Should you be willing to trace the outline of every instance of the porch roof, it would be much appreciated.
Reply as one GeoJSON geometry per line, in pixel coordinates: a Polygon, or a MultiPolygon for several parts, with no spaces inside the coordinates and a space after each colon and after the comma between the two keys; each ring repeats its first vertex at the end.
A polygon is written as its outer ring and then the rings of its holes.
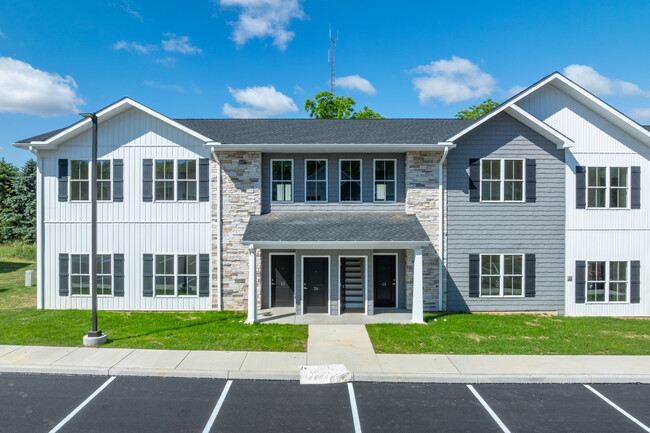
{"type": "Polygon", "coordinates": [[[415,248],[430,245],[430,241],[428,236],[415,215],[409,215],[403,212],[327,212],[277,212],[260,215],[251,216],[243,237],[243,243],[258,248],[358,249],[365,248],[415,248]]]}

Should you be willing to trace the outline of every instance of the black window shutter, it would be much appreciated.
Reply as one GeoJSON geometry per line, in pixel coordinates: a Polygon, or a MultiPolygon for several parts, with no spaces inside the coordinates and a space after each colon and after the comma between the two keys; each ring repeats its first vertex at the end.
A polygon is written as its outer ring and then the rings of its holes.
{"type": "Polygon", "coordinates": [[[586,167],[582,166],[576,166],[576,209],[586,209],[586,167]]]}
{"type": "Polygon", "coordinates": [[[536,202],[536,159],[526,159],[526,202],[531,203],[536,202]]]}
{"type": "Polygon", "coordinates": [[[479,254],[469,254],[469,297],[479,297],[479,282],[480,278],[479,267],[479,254]]]}
{"type": "Polygon", "coordinates": [[[143,159],[143,202],[153,202],[153,159],[143,159]]]}
{"type": "Polygon", "coordinates": [[[113,162],[113,202],[123,202],[123,159],[114,159],[113,162]]]}
{"type": "Polygon", "coordinates": [[[117,297],[124,297],[124,254],[114,254],[113,258],[113,262],[114,284],[114,290],[113,294],[117,297]]]}
{"type": "Polygon", "coordinates": [[[641,190],[640,167],[638,166],[632,166],[631,169],[631,209],[640,209],[640,188],[641,190]]]}
{"type": "Polygon", "coordinates": [[[640,303],[640,261],[631,261],[630,286],[630,303],[640,303]]]}
{"type": "Polygon", "coordinates": [[[585,261],[576,261],[575,270],[575,303],[585,303],[586,281],[586,265],[585,261]]]}
{"type": "Polygon", "coordinates": [[[536,258],[535,254],[525,254],[525,297],[535,297],[535,274],[536,258]]]}
{"type": "Polygon", "coordinates": [[[64,202],[68,201],[68,159],[58,159],[58,202],[64,202]]]}
{"type": "Polygon", "coordinates": [[[69,255],[65,253],[59,253],[59,296],[68,296],[69,292],[69,255]]]}
{"type": "Polygon", "coordinates": [[[153,297],[153,254],[143,254],[143,297],[153,297]]]}
{"type": "Polygon", "coordinates": [[[210,170],[209,163],[210,163],[209,159],[203,158],[199,160],[199,202],[205,202],[209,201],[209,180],[210,170]]]}
{"type": "Polygon", "coordinates": [[[470,202],[480,202],[480,159],[469,159],[469,194],[470,202]]]}
{"type": "Polygon", "coordinates": [[[208,297],[210,292],[210,281],[209,277],[210,269],[210,258],[209,254],[199,254],[199,297],[208,297]]]}

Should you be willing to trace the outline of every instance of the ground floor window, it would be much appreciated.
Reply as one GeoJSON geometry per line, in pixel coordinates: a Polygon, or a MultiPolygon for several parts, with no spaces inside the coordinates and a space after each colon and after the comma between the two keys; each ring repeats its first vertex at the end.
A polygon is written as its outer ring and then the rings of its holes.
{"type": "Polygon", "coordinates": [[[587,261],[587,302],[603,303],[608,302],[627,302],[628,286],[628,261],[587,261]]]}
{"type": "Polygon", "coordinates": [[[177,255],[175,260],[175,255],[166,254],[161,255],[155,255],[155,296],[196,296],[198,292],[197,255],[177,255]]]}
{"type": "Polygon", "coordinates": [[[480,297],[519,297],[523,296],[523,255],[519,254],[482,254],[480,266],[480,297]]]}
{"type": "Polygon", "coordinates": [[[97,254],[97,295],[112,295],[112,260],[110,254],[97,254]]]}
{"type": "MultiPolygon", "coordinates": [[[[90,254],[70,254],[70,282],[72,295],[91,295],[90,280],[90,254]]],[[[109,254],[98,254],[96,263],[97,277],[97,295],[112,295],[112,256],[109,254]]]]}

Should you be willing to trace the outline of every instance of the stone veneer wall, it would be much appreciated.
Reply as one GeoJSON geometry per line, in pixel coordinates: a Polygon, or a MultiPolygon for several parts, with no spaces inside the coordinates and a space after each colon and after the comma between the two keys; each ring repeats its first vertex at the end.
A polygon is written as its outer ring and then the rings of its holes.
{"type": "MultiPolygon", "coordinates": [[[[438,293],[439,257],[437,253],[439,246],[439,168],[442,152],[406,152],[406,213],[416,215],[430,239],[433,246],[428,247],[423,250],[423,265],[424,307],[425,311],[437,310],[438,293]]],[[[412,308],[413,278],[413,268],[414,254],[413,250],[407,250],[406,259],[406,286],[407,308],[412,308]]]]}
{"type": "MultiPolygon", "coordinates": [[[[261,215],[261,152],[217,152],[222,170],[221,180],[222,196],[221,200],[222,206],[222,306],[224,310],[246,310],[248,300],[248,272],[249,264],[248,247],[242,244],[242,239],[251,215],[261,215]]],[[[218,240],[217,203],[218,199],[217,182],[217,163],[212,160],[212,204],[214,217],[212,242],[213,258],[212,266],[213,308],[216,308],[218,300],[218,281],[217,262],[218,240]]],[[[257,250],[257,296],[258,308],[261,308],[261,252],[257,250]]]]}

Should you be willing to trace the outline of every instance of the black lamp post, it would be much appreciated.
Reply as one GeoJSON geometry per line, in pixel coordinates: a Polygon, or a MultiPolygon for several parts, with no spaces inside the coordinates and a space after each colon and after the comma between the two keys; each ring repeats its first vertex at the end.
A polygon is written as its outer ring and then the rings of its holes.
{"type": "Polygon", "coordinates": [[[91,175],[90,189],[91,205],[91,244],[90,265],[91,275],[90,279],[92,302],[92,330],[88,332],[87,336],[84,336],[84,344],[88,346],[100,345],[106,342],[106,335],[102,331],[98,329],[97,320],[97,146],[97,131],[98,125],[96,113],[81,113],[81,116],[91,119],[92,123],[92,160],[90,169],[91,175]]]}

